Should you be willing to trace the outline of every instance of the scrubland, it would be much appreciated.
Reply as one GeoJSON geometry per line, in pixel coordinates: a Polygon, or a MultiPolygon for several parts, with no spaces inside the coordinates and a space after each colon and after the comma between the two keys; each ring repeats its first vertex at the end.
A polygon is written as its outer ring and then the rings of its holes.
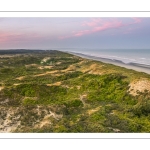
{"type": "Polygon", "coordinates": [[[49,133],[53,132],[58,133],[58,132],[85,133],[102,133],[115,132],[130,133],[137,132],[141,133],[150,131],[150,75],[121,67],[92,60],[83,58],[66,53],[55,50],[46,51],[38,50],[11,50],[9,51],[0,51],[0,132],[36,132],[49,133]]]}

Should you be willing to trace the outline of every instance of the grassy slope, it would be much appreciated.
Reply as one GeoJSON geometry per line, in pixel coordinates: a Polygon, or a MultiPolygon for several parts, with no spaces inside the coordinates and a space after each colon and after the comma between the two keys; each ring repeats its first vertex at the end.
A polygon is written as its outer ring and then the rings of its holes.
{"type": "Polygon", "coordinates": [[[143,78],[150,79],[149,74],[142,73],[112,65],[85,59],[58,51],[37,51],[35,52],[31,51],[25,52],[20,55],[14,55],[11,57],[1,58],[0,63],[0,84],[1,92],[0,90],[1,124],[1,131],[7,129],[7,126],[12,126],[17,127],[10,132],[149,132],[150,128],[149,118],[150,107],[149,92],[141,93],[137,96],[131,96],[128,92],[130,82],[143,78]],[[10,115],[7,115],[8,111],[10,115]]]}

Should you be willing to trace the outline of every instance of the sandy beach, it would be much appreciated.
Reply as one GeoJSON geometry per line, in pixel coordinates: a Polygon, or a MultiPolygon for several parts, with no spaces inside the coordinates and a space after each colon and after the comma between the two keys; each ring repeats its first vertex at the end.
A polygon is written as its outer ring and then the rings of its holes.
{"type": "Polygon", "coordinates": [[[99,61],[106,63],[111,64],[122,67],[129,69],[131,69],[139,72],[143,72],[149,74],[150,74],[150,66],[146,65],[138,64],[134,63],[130,63],[126,64],[121,61],[108,59],[99,57],[85,55],[85,54],[71,52],[67,52],[69,53],[77,56],[81,56],[80,57],[94,60],[99,61]]]}

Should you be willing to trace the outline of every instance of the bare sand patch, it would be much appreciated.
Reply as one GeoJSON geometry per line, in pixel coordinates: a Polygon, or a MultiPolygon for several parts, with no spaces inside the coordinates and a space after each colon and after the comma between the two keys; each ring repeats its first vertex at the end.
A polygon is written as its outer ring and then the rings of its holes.
{"type": "Polygon", "coordinates": [[[40,74],[34,75],[34,77],[42,76],[50,74],[58,73],[58,71],[56,70],[52,71],[50,71],[40,74]]]}
{"type": "Polygon", "coordinates": [[[48,86],[54,86],[52,85],[56,86],[60,86],[61,84],[61,82],[56,82],[52,84],[45,84],[48,86]]]}
{"type": "Polygon", "coordinates": [[[41,60],[41,64],[45,63],[52,58],[49,57],[46,57],[41,60]]]}
{"type": "Polygon", "coordinates": [[[22,80],[26,77],[24,76],[19,76],[21,77],[18,77],[15,79],[22,80]]]}
{"type": "Polygon", "coordinates": [[[59,65],[63,62],[58,62],[55,64],[59,65]]]}
{"type": "Polygon", "coordinates": [[[81,65],[87,62],[84,60],[83,60],[78,63],[77,64],[81,65]]]}
{"type": "Polygon", "coordinates": [[[146,91],[150,91],[150,81],[148,79],[144,78],[143,79],[137,80],[130,83],[129,86],[130,86],[129,90],[128,90],[130,94],[134,96],[138,95],[138,92],[140,92],[144,93],[146,91]]]}
{"type": "Polygon", "coordinates": [[[62,87],[66,88],[70,88],[71,90],[71,87],[67,85],[62,85],[62,87]]]}
{"type": "Polygon", "coordinates": [[[82,94],[84,95],[80,95],[80,100],[83,104],[84,107],[88,106],[88,104],[86,104],[87,94],[82,94]]]}
{"type": "Polygon", "coordinates": [[[76,86],[78,90],[82,87],[80,86],[76,86]]]}
{"type": "Polygon", "coordinates": [[[14,83],[13,85],[18,86],[16,85],[20,85],[20,83],[14,83]]]}
{"type": "Polygon", "coordinates": [[[44,120],[40,121],[41,122],[37,124],[36,123],[35,128],[39,127],[42,128],[43,126],[50,125],[51,124],[50,119],[50,115],[46,115],[43,119],[44,120]]]}
{"type": "Polygon", "coordinates": [[[5,107],[0,107],[1,109],[1,114],[2,112],[0,120],[0,133],[8,133],[13,131],[17,129],[20,124],[21,123],[19,119],[20,117],[20,115],[15,115],[15,114],[17,110],[18,109],[14,109],[10,108],[6,110],[5,111],[5,107]],[[4,114],[6,115],[3,114],[3,112],[7,111],[8,112],[4,114]],[[9,119],[12,117],[13,117],[13,119],[9,119]],[[2,113],[4,116],[2,117],[2,113]]]}
{"type": "Polygon", "coordinates": [[[91,74],[103,74],[102,67],[105,65],[99,65],[95,63],[93,64],[89,65],[91,66],[86,66],[83,68],[81,68],[81,70],[83,73],[87,72],[91,74]]]}
{"type": "Polygon", "coordinates": [[[30,65],[25,65],[25,67],[28,67],[26,68],[31,67],[38,67],[40,65],[36,64],[28,64],[30,65]]]}
{"type": "Polygon", "coordinates": [[[62,70],[62,72],[75,71],[76,70],[76,66],[75,65],[71,65],[66,69],[62,70]]]}
{"type": "Polygon", "coordinates": [[[0,102],[0,104],[6,104],[10,101],[9,100],[8,98],[0,102]]]}
{"type": "Polygon", "coordinates": [[[51,122],[50,117],[52,117],[57,120],[61,119],[61,118],[64,116],[60,114],[60,115],[57,114],[51,111],[49,111],[49,114],[45,115],[43,119],[37,124],[36,123],[35,128],[39,127],[42,128],[42,127],[47,125],[51,125],[51,122]]]}
{"type": "Polygon", "coordinates": [[[2,86],[0,86],[0,91],[3,89],[5,88],[2,86]]]}
{"type": "Polygon", "coordinates": [[[38,67],[38,69],[50,69],[54,67],[52,66],[42,66],[38,67]]]}
{"type": "Polygon", "coordinates": [[[90,115],[100,110],[101,106],[97,107],[95,109],[91,109],[86,112],[90,115]]]}

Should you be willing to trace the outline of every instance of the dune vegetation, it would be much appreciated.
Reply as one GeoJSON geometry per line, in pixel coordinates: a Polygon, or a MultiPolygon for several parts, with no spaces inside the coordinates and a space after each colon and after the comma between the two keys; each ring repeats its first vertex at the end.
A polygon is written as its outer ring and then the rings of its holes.
{"type": "Polygon", "coordinates": [[[114,132],[131,133],[135,132],[137,133],[150,132],[150,75],[121,67],[92,60],[86,59],[56,50],[0,50],[0,114],[0,132],[34,132],[49,133],[53,132],[58,133],[66,132],[77,133],[103,133],[114,132]]]}

